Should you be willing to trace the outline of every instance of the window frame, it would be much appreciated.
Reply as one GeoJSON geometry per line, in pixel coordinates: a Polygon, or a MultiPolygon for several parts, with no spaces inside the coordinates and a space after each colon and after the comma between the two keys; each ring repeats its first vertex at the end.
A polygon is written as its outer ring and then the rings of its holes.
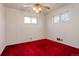
{"type": "Polygon", "coordinates": [[[37,18],[35,17],[24,16],[24,22],[25,24],[37,24],[37,18]],[[26,17],[30,19],[30,22],[27,22],[27,19],[25,19],[26,17]],[[33,22],[33,19],[36,19],[35,21],[33,22]],[[34,23],[35,22],[35,23],[34,23]]]}
{"type": "Polygon", "coordinates": [[[53,23],[57,24],[53,21],[55,21],[54,17],[59,16],[59,21],[56,23],[62,23],[66,22],[70,20],[70,13],[71,12],[67,11],[65,12],[64,12],[60,14],[54,15],[52,18],[52,23],[53,23]],[[65,16],[69,18],[64,18],[64,17],[63,15],[67,15],[68,16],[65,16]],[[62,19],[63,17],[64,19],[63,21],[62,19]],[[68,19],[68,20],[67,21],[67,19],[68,19]]]}

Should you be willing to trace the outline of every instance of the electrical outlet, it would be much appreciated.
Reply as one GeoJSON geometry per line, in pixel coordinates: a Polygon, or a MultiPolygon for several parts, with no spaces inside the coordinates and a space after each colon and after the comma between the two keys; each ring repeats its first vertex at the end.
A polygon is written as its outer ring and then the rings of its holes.
{"type": "Polygon", "coordinates": [[[57,38],[58,41],[60,41],[60,38],[57,38]]]}
{"type": "Polygon", "coordinates": [[[63,42],[63,39],[61,39],[59,40],[63,42]]]}
{"type": "Polygon", "coordinates": [[[63,39],[59,38],[56,39],[59,41],[63,41],[63,39]]]}
{"type": "Polygon", "coordinates": [[[32,40],[32,37],[30,37],[30,40],[32,40]]]}

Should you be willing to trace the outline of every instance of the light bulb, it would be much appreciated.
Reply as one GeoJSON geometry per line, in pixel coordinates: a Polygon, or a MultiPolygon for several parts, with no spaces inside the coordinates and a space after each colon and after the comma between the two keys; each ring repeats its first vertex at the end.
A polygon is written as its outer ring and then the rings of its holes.
{"type": "Polygon", "coordinates": [[[36,10],[35,6],[33,9],[34,10],[36,10]]]}
{"type": "Polygon", "coordinates": [[[35,12],[38,13],[40,11],[36,10],[35,12]]]}
{"type": "Polygon", "coordinates": [[[41,11],[43,9],[39,8],[38,10],[41,11]]]}

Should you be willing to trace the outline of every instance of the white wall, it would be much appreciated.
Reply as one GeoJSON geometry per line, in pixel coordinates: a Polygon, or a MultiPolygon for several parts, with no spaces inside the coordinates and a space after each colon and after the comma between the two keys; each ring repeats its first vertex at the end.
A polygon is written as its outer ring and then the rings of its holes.
{"type": "Polygon", "coordinates": [[[61,8],[57,9],[56,10],[51,12],[47,15],[45,16],[42,14],[36,14],[32,12],[28,11],[22,11],[15,9],[10,8],[6,8],[6,33],[7,31],[6,36],[7,34],[6,39],[7,37],[6,43],[7,45],[14,44],[22,42],[26,42],[28,41],[44,38],[46,38],[59,42],[55,39],[58,37],[62,38],[63,40],[64,41],[60,43],[62,43],[73,46],[74,47],[79,48],[79,39],[78,34],[79,36],[79,30],[78,32],[79,28],[78,29],[79,22],[78,24],[79,20],[78,21],[79,17],[78,15],[79,15],[78,9],[79,11],[79,5],[77,4],[70,4],[72,5],[65,6],[61,8]],[[52,16],[58,14],[65,12],[68,11],[71,13],[70,20],[68,22],[56,24],[52,24],[52,16]],[[36,17],[38,18],[38,22],[35,26],[35,24],[24,24],[24,20],[23,17],[25,16],[31,16],[36,17]]]}
{"type": "Polygon", "coordinates": [[[79,48],[79,25],[78,27],[79,23],[79,4],[70,4],[72,5],[65,6],[56,10],[51,12],[46,16],[47,18],[47,26],[46,24],[47,28],[46,34],[48,35],[46,35],[48,39],[49,39],[59,42],[55,39],[58,37],[62,38],[63,40],[64,41],[60,43],[62,43],[73,46],[74,47],[79,48]],[[70,12],[70,20],[68,22],[55,24],[52,23],[52,16],[55,15],[65,12],[68,11],[70,12]]]}
{"type": "Polygon", "coordinates": [[[1,3],[0,6],[0,55],[5,47],[5,12],[4,7],[1,3]]]}
{"type": "Polygon", "coordinates": [[[44,22],[43,24],[44,20],[44,15],[42,14],[36,14],[30,11],[22,11],[17,9],[7,8],[6,9],[6,24],[7,28],[6,26],[7,34],[6,33],[7,37],[7,44],[6,42],[7,45],[19,43],[26,42],[32,40],[36,40],[39,39],[44,38],[44,22]],[[37,18],[37,22],[39,23],[35,24],[24,24],[24,16],[29,16],[36,17],[37,18]],[[33,39],[31,39],[31,38],[32,38],[33,39]]]}

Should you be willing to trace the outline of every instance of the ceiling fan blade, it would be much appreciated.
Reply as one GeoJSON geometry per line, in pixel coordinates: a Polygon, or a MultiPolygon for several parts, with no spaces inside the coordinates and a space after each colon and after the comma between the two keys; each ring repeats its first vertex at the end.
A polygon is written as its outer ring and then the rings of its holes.
{"type": "Polygon", "coordinates": [[[50,7],[46,6],[42,6],[45,7],[43,8],[50,9],[50,7]]]}
{"type": "Polygon", "coordinates": [[[47,9],[51,9],[50,8],[48,5],[44,4],[38,4],[42,7],[47,9]]]}
{"type": "Polygon", "coordinates": [[[22,5],[25,7],[32,7],[32,5],[22,5]]]}

